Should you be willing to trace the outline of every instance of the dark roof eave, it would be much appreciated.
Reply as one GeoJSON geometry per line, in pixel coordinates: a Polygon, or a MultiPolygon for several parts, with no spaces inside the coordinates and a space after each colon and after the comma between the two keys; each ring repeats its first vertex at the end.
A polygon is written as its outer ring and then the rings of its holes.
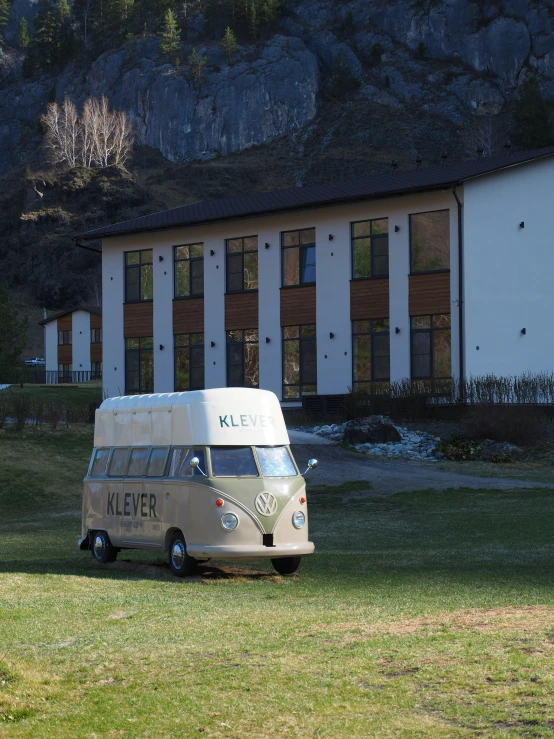
{"type": "Polygon", "coordinates": [[[73,313],[78,311],[82,311],[90,313],[97,315],[102,316],[102,308],[98,306],[91,306],[79,305],[71,308],[56,312],[46,318],[39,321],[38,324],[43,326],[57,319],[62,317],[73,313]]]}
{"type": "Polygon", "coordinates": [[[317,202],[294,205],[284,208],[269,208],[259,212],[224,216],[218,218],[200,219],[180,224],[163,225],[155,227],[145,227],[120,231],[97,233],[91,232],[75,236],[76,239],[89,241],[124,236],[141,233],[151,233],[174,229],[193,227],[197,225],[261,217],[274,214],[309,209],[314,209],[367,200],[378,200],[401,196],[412,193],[436,191],[448,189],[461,182],[458,178],[448,182],[415,188],[405,188],[384,193],[368,194],[338,198],[325,202],[317,202]]]}

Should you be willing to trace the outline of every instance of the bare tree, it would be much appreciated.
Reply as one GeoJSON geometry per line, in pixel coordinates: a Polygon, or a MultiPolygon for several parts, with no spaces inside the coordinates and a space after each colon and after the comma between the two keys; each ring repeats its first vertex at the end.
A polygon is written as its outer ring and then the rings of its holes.
{"type": "Polygon", "coordinates": [[[45,146],[53,162],[74,167],[80,164],[86,167],[106,167],[112,164],[123,164],[128,157],[133,147],[133,133],[130,121],[125,112],[110,110],[107,98],[103,95],[99,100],[91,97],[85,101],[81,118],[79,118],[74,104],[66,98],[61,108],[55,103],[50,103],[47,108],[47,113],[41,118],[46,130],[45,137],[45,146]]]}
{"type": "Polygon", "coordinates": [[[481,157],[488,157],[496,155],[502,152],[506,137],[506,129],[504,124],[499,120],[497,116],[487,115],[482,116],[473,116],[464,134],[464,145],[466,155],[475,158],[479,153],[481,157]]]}

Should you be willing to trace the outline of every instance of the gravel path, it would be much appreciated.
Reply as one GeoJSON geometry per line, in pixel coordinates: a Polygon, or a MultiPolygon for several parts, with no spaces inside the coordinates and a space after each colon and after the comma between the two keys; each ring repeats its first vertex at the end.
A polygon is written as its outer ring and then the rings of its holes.
{"type": "Polygon", "coordinates": [[[503,489],[554,487],[543,483],[529,482],[519,479],[478,477],[438,470],[431,463],[393,460],[379,460],[345,449],[338,444],[306,432],[289,431],[289,434],[295,459],[302,470],[307,466],[307,460],[313,457],[318,459],[318,467],[307,474],[308,485],[336,485],[347,481],[366,480],[372,482],[372,491],[377,494],[392,494],[398,492],[427,489],[470,488],[503,489]]]}

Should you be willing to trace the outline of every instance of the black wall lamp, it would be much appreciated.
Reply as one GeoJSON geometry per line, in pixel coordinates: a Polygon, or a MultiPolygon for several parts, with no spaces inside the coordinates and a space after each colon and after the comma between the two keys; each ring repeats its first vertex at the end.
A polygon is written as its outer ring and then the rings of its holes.
{"type": "Polygon", "coordinates": [[[267,241],[265,244],[265,249],[269,249],[270,247],[270,245],[267,241]]]}
{"type": "Polygon", "coordinates": [[[269,337],[266,337],[265,342],[267,344],[269,344],[271,341],[269,337]]]}
{"type": "Polygon", "coordinates": [[[215,342],[213,340],[212,342],[211,340],[210,345],[212,348],[216,346],[215,342]]]}
{"type": "Polygon", "coordinates": [[[395,232],[399,232],[400,231],[400,227],[397,225],[396,224],[394,228],[395,232]]]}
{"type": "Polygon", "coordinates": [[[159,258],[159,262],[163,262],[164,261],[164,257],[161,255],[159,255],[158,260],[159,258]]]}
{"type": "Polygon", "coordinates": [[[212,248],[212,250],[210,250],[210,254],[211,256],[215,256],[215,252],[212,248]]]}
{"type": "Polygon", "coordinates": [[[330,332],[329,337],[331,339],[333,339],[335,336],[336,335],[332,332],[330,332]]]}
{"type": "Polygon", "coordinates": [[[333,234],[329,234],[328,239],[330,240],[328,241],[333,241],[334,237],[334,235],[333,234]]]}
{"type": "Polygon", "coordinates": [[[526,328],[522,328],[521,330],[521,334],[524,335],[526,335],[526,328]]]}
{"type": "Polygon", "coordinates": [[[164,345],[162,344],[161,345],[160,343],[159,348],[161,352],[164,348],[164,345]]]}
{"type": "Polygon", "coordinates": [[[395,334],[399,334],[400,333],[400,329],[399,327],[395,327],[395,334]]]}
{"type": "Polygon", "coordinates": [[[519,224],[520,229],[523,229],[525,226],[524,220],[523,222],[522,220],[519,224]]]}

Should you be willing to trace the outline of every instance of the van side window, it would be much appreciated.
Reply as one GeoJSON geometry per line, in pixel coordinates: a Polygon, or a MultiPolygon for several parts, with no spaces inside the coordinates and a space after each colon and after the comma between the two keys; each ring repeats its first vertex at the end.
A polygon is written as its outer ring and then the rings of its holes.
{"type": "Polygon", "coordinates": [[[105,475],[110,449],[101,448],[96,450],[96,455],[92,467],[91,472],[91,476],[98,476],[105,475]]]}
{"type": "Polygon", "coordinates": [[[141,477],[145,475],[149,451],[149,447],[141,447],[139,448],[135,448],[131,450],[131,457],[129,466],[127,476],[132,477],[141,477]]]}
{"type": "Polygon", "coordinates": [[[205,456],[203,450],[187,448],[172,448],[168,477],[192,477],[193,475],[202,476],[202,473],[197,469],[191,468],[189,463],[191,458],[195,456],[199,458],[199,467],[205,472],[205,456]]]}
{"type": "Polygon", "coordinates": [[[129,460],[130,450],[129,448],[115,448],[114,450],[109,464],[108,475],[114,477],[120,477],[125,476],[129,460]]]}
{"type": "Polygon", "coordinates": [[[160,477],[164,475],[165,468],[169,450],[169,447],[153,447],[151,453],[148,465],[147,472],[147,477],[160,477]]]}

